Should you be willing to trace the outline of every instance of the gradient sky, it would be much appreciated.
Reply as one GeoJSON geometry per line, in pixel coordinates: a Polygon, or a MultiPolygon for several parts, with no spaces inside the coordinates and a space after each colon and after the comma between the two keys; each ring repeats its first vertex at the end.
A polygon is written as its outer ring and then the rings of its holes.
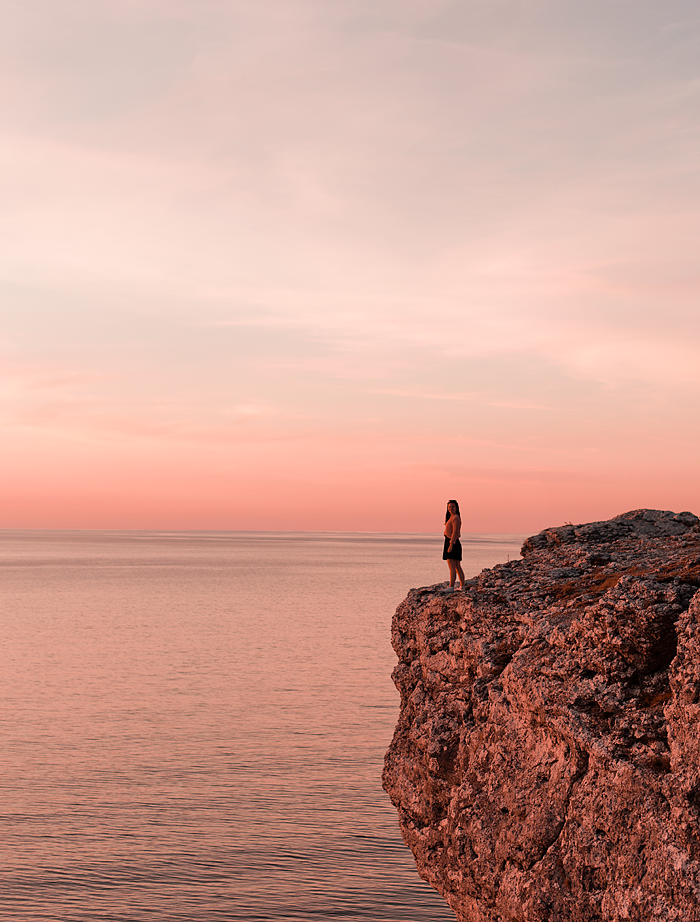
{"type": "Polygon", "coordinates": [[[700,6],[676,0],[258,0],[0,0],[0,194],[0,374],[2,453],[0,527],[438,531],[448,497],[460,500],[468,532],[533,532],[547,526],[605,518],[639,506],[700,512],[698,403],[700,396],[700,6]]]}

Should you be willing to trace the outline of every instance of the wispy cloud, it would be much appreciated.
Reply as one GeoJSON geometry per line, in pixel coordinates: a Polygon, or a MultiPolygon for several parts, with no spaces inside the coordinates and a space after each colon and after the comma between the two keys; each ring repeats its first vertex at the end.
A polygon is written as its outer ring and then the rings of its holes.
{"type": "MultiPolygon", "coordinates": [[[[0,195],[1,409],[6,426],[31,428],[28,445],[60,434],[89,452],[121,441],[136,458],[177,442],[204,482],[210,465],[243,465],[281,480],[285,471],[352,484],[356,471],[402,470],[407,458],[421,466],[414,493],[428,496],[436,479],[490,471],[540,470],[529,509],[540,509],[542,484],[597,477],[606,463],[621,490],[636,480],[627,472],[657,469],[643,484],[672,481],[673,451],[648,445],[653,431],[689,454],[688,427],[700,395],[698,304],[700,31],[682,0],[636,4],[427,0],[234,2],[174,0],[139,3],[36,0],[7,6],[0,43],[0,195]],[[259,454],[240,445],[293,444],[294,449],[259,454]],[[430,468],[430,455],[457,459],[449,469],[430,468]]],[[[483,487],[494,504],[504,503],[497,488],[483,487]]],[[[164,465],[177,460],[163,448],[164,465]]]]}

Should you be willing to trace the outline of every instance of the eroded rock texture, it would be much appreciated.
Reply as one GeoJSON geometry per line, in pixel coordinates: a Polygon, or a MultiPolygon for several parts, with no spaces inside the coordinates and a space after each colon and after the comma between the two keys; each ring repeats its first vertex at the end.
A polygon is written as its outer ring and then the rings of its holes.
{"type": "Polygon", "coordinates": [[[461,592],[448,595],[440,585],[411,591],[394,616],[392,638],[399,661],[393,676],[401,695],[400,718],[385,762],[384,785],[399,813],[401,828],[422,876],[442,894],[462,922],[556,922],[560,920],[671,920],[700,922],[700,522],[691,514],[638,510],[605,522],[549,529],[524,542],[522,559],[484,571],[461,592]]]}

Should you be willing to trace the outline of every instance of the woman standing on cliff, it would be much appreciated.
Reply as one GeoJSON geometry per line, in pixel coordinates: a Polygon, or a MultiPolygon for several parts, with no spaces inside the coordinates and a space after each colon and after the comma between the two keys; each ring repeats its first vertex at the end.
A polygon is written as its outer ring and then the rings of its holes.
{"type": "Polygon", "coordinates": [[[461,520],[458,503],[454,500],[448,500],[445,520],[443,560],[448,562],[450,578],[449,590],[454,590],[456,577],[459,576],[461,589],[464,589],[465,577],[461,566],[462,554],[462,548],[460,540],[461,528],[461,520]]]}

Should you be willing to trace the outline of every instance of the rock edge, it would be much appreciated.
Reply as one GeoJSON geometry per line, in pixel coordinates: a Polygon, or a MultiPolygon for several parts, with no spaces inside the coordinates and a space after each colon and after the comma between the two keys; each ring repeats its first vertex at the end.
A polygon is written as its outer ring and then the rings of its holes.
{"type": "Polygon", "coordinates": [[[393,616],[392,640],[399,662],[392,676],[401,696],[399,720],[385,760],[384,785],[398,811],[401,829],[422,877],[441,893],[461,922],[700,921],[700,518],[688,512],[637,510],[604,522],[548,529],[524,542],[521,559],[484,571],[461,592],[448,595],[441,585],[412,590],[393,616]]]}

